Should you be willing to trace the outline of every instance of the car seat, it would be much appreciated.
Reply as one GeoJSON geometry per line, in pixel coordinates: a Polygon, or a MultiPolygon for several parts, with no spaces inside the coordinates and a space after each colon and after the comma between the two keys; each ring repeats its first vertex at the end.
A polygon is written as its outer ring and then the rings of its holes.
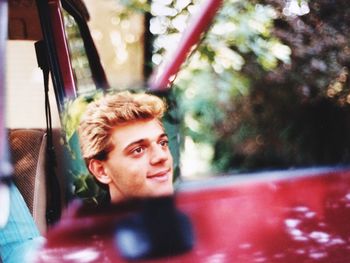
{"type": "Polygon", "coordinates": [[[45,164],[47,158],[46,151],[46,142],[47,138],[45,130],[39,129],[14,129],[9,131],[9,143],[12,163],[14,171],[13,176],[15,183],[22,194],[31,213],[41,233],[44,234],[47,229],[46,217],[47,195],[45,164]]]}

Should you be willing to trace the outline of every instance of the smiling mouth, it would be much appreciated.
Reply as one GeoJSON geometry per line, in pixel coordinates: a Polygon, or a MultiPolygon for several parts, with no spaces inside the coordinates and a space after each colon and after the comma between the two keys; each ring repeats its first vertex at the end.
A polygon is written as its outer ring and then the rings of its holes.
{"type": "Polygon", "coordinates": [[[170,177],[170,170],[172,169],[166,169],[168,170],[161,171],[147,176],[147,179],[150,179],[155,180],[161,182],[168,181],[168,180],[170,177]]]}

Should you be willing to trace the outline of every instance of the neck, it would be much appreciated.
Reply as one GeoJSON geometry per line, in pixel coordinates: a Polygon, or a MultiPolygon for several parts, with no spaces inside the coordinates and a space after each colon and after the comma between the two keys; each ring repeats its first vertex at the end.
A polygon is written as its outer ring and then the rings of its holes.
{"type": "Polygon", "coordinates": [[[120,190],[113,185],[115,184],[109,184],[109,191],[110,195],[111,203],[116,203],[121,202],[126,200],[126,197],[122,194],[120,190]]]}

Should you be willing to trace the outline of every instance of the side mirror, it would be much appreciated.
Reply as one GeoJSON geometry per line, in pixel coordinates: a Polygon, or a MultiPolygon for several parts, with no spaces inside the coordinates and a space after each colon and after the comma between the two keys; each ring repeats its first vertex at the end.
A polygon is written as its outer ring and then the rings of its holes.
{"type": "Polygon", "coordinates": [[[118,223],[115,236],[115,240],[118,250],[123,258],[131,260],[142,259],[152,259],[167,256],[171,256],[183,253],[190,250],[194,244],[194,235],[191,224],[187,216],[177,210],[175,206],[174,197],[171,196],[144,200],[144,204],[140,213],[126,218],[118,223]]]}

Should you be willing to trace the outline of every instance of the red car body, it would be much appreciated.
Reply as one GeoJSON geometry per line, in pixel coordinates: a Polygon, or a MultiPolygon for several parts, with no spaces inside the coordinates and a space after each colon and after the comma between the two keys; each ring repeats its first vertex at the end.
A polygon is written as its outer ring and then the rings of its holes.
{"type": "MultiPolygon", "coordinates": [[[[177,208],[189,217],[194,235],[194,243],[192,249],[178,255],[169,255],[156,259],[141,260],[136,262],[292,262],[348,262],[350,258],[350,227],[348,223],[350,219],[350,173],[348,169],[332,168],[319,168],[281,172],[277,171],[247,175],[241,178],[230,176],[200,182],[184,183],[174,197],[177,208]]],[[[127,260],[120,255],[116,241],[116,230],[121,221],[133,214],[139,213],[140,209],[124,210],[122,204],[110,207],[108,212],[85,209],[76,203],[56,227],[47,234],[48,242],[40,253],[38,262],[123,262],[127,260]]]]}

